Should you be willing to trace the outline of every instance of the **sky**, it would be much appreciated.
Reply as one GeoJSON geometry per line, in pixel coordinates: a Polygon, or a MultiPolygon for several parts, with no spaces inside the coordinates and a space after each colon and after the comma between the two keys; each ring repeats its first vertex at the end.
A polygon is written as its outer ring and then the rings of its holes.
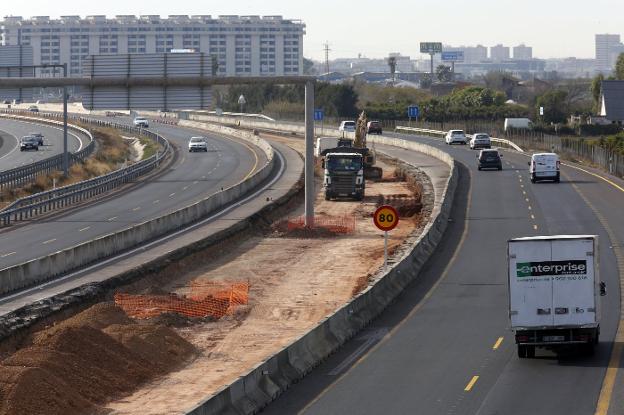
{"type": "Polygon", "coordinates": [[[514,46],[522,43],[533,47],[534,56],[541,58],[569,57],[594,58],[594,33],[624,34],[624,0],[594,0],[590,1],[570,0],[526,0],[522,1],[496,0],[421,0],[417,1],[397,0],[362,0],[356,1],[320,0],[233,0],[229,1],[169,0],[134,1],[110,0],[101,1],[67,0],[56,2],[48,0],[19,1],[0,1],[0,16],[19,15],[26,17],[41,15],[56,17],[61,15],[124,14],[158,14],[165,16],[170,14],[245,15],[281,15],[286,18],[302,20],[306,25],[306,35],[304,39],[304,56],[318,60],[324,59],[324,43],[328,42],[331,50],[329,58],[364,56],[379,59],[394,51],[415,58],[420,57],[419,42],[435,41],[454,46],[483,44],[487,47],[501,43],[507,46],[514,46]]]}

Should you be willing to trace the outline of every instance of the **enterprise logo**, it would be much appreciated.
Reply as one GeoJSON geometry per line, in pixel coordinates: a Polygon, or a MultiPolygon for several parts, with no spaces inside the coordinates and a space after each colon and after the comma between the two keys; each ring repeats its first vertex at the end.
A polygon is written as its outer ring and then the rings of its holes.
{"type": "Polygon", "coordinates": [[[587,270],[586,260],[569,260],[567,261],[555,261],[533,262],[517,263],[516,266],[517,277],[519,278],[543,276],[550,276],[569,275],[586,274],[587,270]]]}

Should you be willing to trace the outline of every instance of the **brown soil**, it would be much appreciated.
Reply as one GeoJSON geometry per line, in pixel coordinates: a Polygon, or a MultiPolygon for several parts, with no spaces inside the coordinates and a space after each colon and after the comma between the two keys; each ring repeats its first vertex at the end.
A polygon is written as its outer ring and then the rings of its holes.
{"type": "Polygon", "coordinates": [[[35,334],[29,346],[21,349],[0,363],[0,415],[19,414],[75,414],[108,412],[101,405],[112,398],[126,395],[142,384],[184,364],[196,354],[195,348],[168,327],[154,325],[140,325],[127,318],[118,308],[109,303],[101,303],[63,322],[35,334]]]}

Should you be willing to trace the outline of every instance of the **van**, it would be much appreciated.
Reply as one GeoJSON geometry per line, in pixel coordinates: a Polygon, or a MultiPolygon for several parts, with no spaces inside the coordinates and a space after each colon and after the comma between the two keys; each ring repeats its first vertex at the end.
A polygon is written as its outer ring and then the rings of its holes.
{"type": "Polygon", "coordinates": [[[538,182],[536,181],[551,180],[557,183],[560,182],[560,161],[558,155],[554,153],[536,153],[531,156],[531,161],[528,162],[530,175],[532,184],[538,182]]]}
{"type": "Polygon", "coordinates": [[[510,129],[533,129],[533,124],[531,120],[527,118],[505,118],[504,125],[504,131],[506,132],[510,129]]]}
{"type": "Polygon", "coordinates": [[[339,127],[339,131],[344,132],[355,132],[356,128],[356,122],[354,121],[342,121],[339,127]]]}

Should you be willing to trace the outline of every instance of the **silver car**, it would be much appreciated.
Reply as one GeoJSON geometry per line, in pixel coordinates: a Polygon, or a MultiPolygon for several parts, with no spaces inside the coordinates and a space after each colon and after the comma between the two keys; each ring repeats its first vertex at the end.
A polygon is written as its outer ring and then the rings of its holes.
{"type": "Polygon", "coordinates": [[[487,149],[491,148],[491,140],[489,135],[485,133],[478,133],[474,134],[470,142],[470,148],[473,149],[481,149],[485,148],[487,149]]]}
{"type": "Polygon", "coordinates": [[[208,152],[208,148],[207,143],[204,137],[193,137],[189,140],[188,147],[189,152],[193,152],[198,151],[208,152]]]}

